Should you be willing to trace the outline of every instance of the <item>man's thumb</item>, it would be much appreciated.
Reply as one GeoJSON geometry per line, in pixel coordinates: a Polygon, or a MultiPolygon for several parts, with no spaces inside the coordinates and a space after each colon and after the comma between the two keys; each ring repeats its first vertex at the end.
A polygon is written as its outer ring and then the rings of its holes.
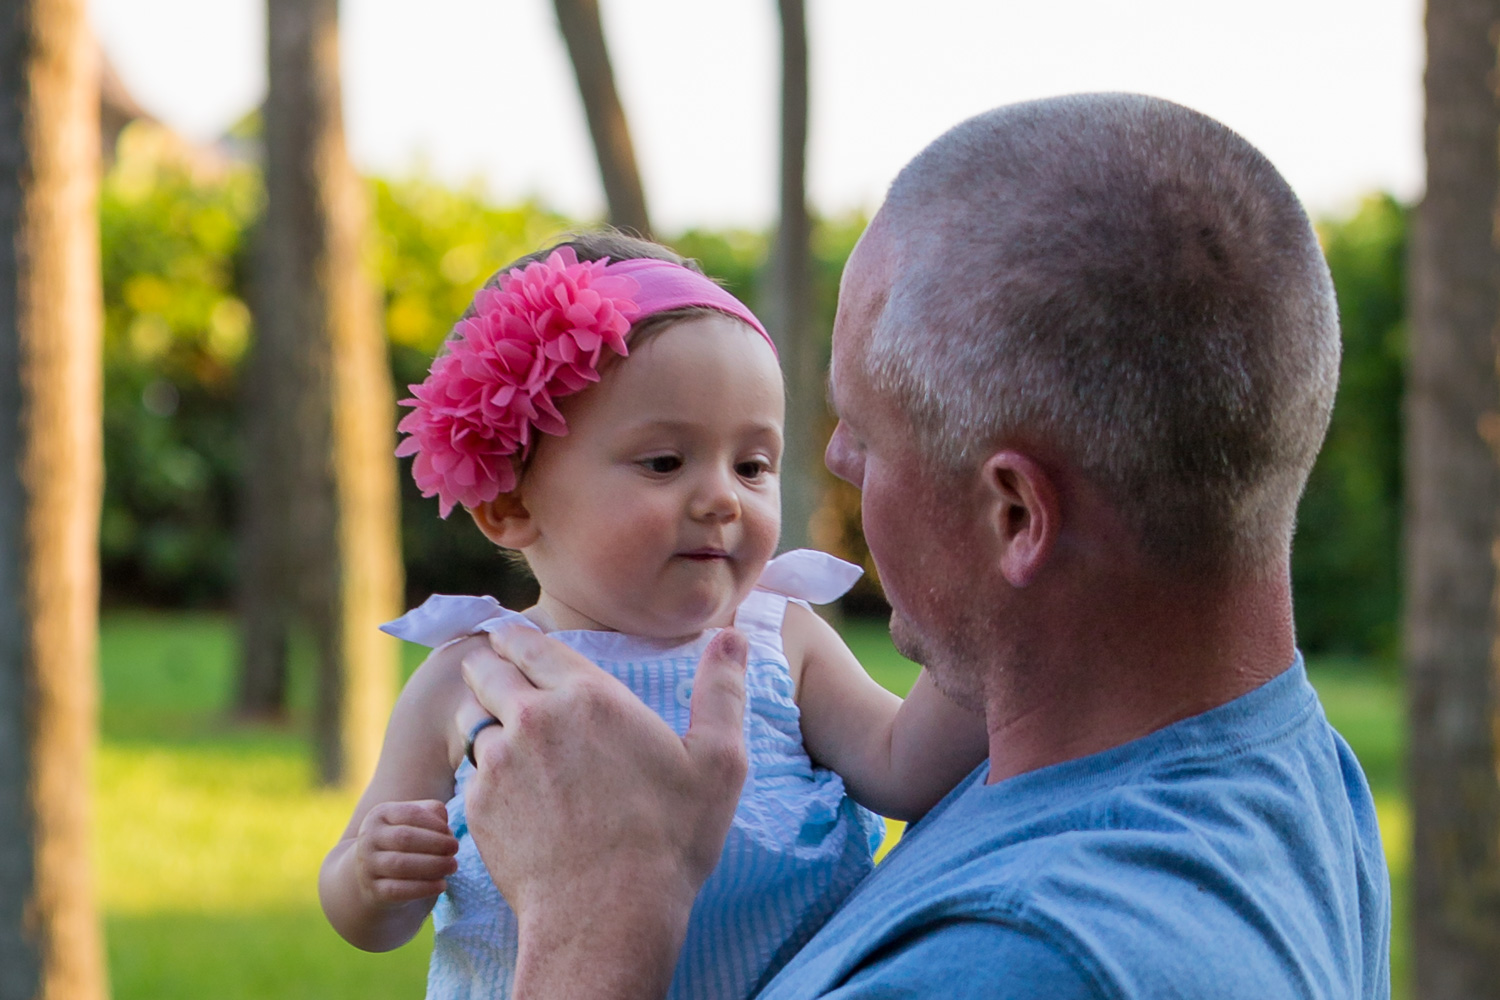
{"type": "Polygon", "coordinates": [[[746,703],[745,678],[748,644],[743,634],[728,627],[713,638],[705,650],[695,675],[690,705],[690,724],[684,740],[695,757],[702,753],[737,758],[739,767],[743,772],[745,751],[743,733],[743,722],[746,703]]]}

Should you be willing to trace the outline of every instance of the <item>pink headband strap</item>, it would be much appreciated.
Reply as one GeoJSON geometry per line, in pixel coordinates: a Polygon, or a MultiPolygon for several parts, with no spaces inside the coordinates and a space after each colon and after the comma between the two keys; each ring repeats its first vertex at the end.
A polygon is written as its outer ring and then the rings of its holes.
{"type": "Polygon", "coordinates": [[[774,341],[758,319],[741,301],[701,273],[671,262],[652,258],[636,258],[610,263],[607,269],[611,275],[627,276],[636,280],[640,287],[633,297],[639,310],[635,322],[654,314],[680,308],[696,306],[716,309],[739,319],[757,331],[776,352],[774,341]]]}
{"type": "Polygon", "coordinates": [[[755,315],[736,298],[704,276],[679,264],[653,259],[579,262],[573,247],[562,246],[542,260],[512,270],[476,293],[472,313],[457,323],[443,353],[433,361],[426,379],[400,405],[413,408],[396,427],[405,436],[396,449],[397,456],[414,456],[413,475],[424,496],[437,496],[445,519],[457,503],[472,509],[516,488],[516,460],[527,456],[538,433],[564,436],[568,427],[555,402],[599,380],[598,368],[604,349],[627,356],[626,338],[635,323],[651,315],[694,305],[718,310],[744,322],[760,334],[775,353],[774,343],[755,315]]]}

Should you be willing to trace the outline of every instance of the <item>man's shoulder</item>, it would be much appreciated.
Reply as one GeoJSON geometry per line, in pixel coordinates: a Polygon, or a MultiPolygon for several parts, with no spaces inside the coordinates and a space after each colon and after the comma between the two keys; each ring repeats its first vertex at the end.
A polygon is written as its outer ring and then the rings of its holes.
{"type": "MultiPolygon", "coordinates": [[[[1366,988],[1384,958],[1388,889],[1368,791],[1319,712],[1299,714],[1294,724],[1251,727],[1234,740],[1217,740],[1206,725],[1158,734],[1146,745],[986,787],[974,777],[913,830],[798,960],[823,965],[825,974],[851,973],[871,958],[926,936],[981,923],[1002,940],[1040,942],[1110,993],[1133,996],[1171,993],[1183,984],[1215,994],[1224,980],[1244,984],[1243,995],[1379,996],[1366,988]]],[[[990,957],[975,955],[976,973],[990,957]]]]}

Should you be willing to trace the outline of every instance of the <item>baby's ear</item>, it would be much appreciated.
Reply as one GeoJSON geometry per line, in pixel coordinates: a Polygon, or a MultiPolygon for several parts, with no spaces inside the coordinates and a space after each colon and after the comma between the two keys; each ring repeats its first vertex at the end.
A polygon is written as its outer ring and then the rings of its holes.
{"type": "Polygon", "coordinates": [[[538,538],[535,525],[518,492],[500,494],[495,498],[469,510],[470,515],[481,532],[495,544],[508,549],[521,550],[532,544],[538,538]]]}

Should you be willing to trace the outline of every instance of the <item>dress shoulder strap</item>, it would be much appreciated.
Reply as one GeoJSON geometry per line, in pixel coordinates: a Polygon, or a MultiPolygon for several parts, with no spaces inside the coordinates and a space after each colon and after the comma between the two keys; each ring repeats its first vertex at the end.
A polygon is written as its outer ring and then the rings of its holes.
{"type": "Polygon", "coordinates": [[[844,595],[863,574],[863,568],[823,552],[810,549],[796,549],[788,552],[769,561],[757,581],[756,588],[772,591],[813,604],[828,604],[844,595]]]}
{"type": "Polygon", "coordinates": [[[491,624],[498,626],[515,622],[531,624],[525,616],[504,607],[491,596],[479,596],[434,594],[421,605],[395,620],[381,625],[380,629],[390,635],[418,644],[436,648],[457,639],[473,635],[491,624]]]}
{"type": "Polygon", "coordinates": [[[787,603],[791,599],[806,604],[827,604],[841,597],[864,572],[860,567],[818,550],[796,549],[768,561],[753,590],[736,612],[735,626],[748,634],[775,637],[774,644],[777,649],[787,603]]]}

